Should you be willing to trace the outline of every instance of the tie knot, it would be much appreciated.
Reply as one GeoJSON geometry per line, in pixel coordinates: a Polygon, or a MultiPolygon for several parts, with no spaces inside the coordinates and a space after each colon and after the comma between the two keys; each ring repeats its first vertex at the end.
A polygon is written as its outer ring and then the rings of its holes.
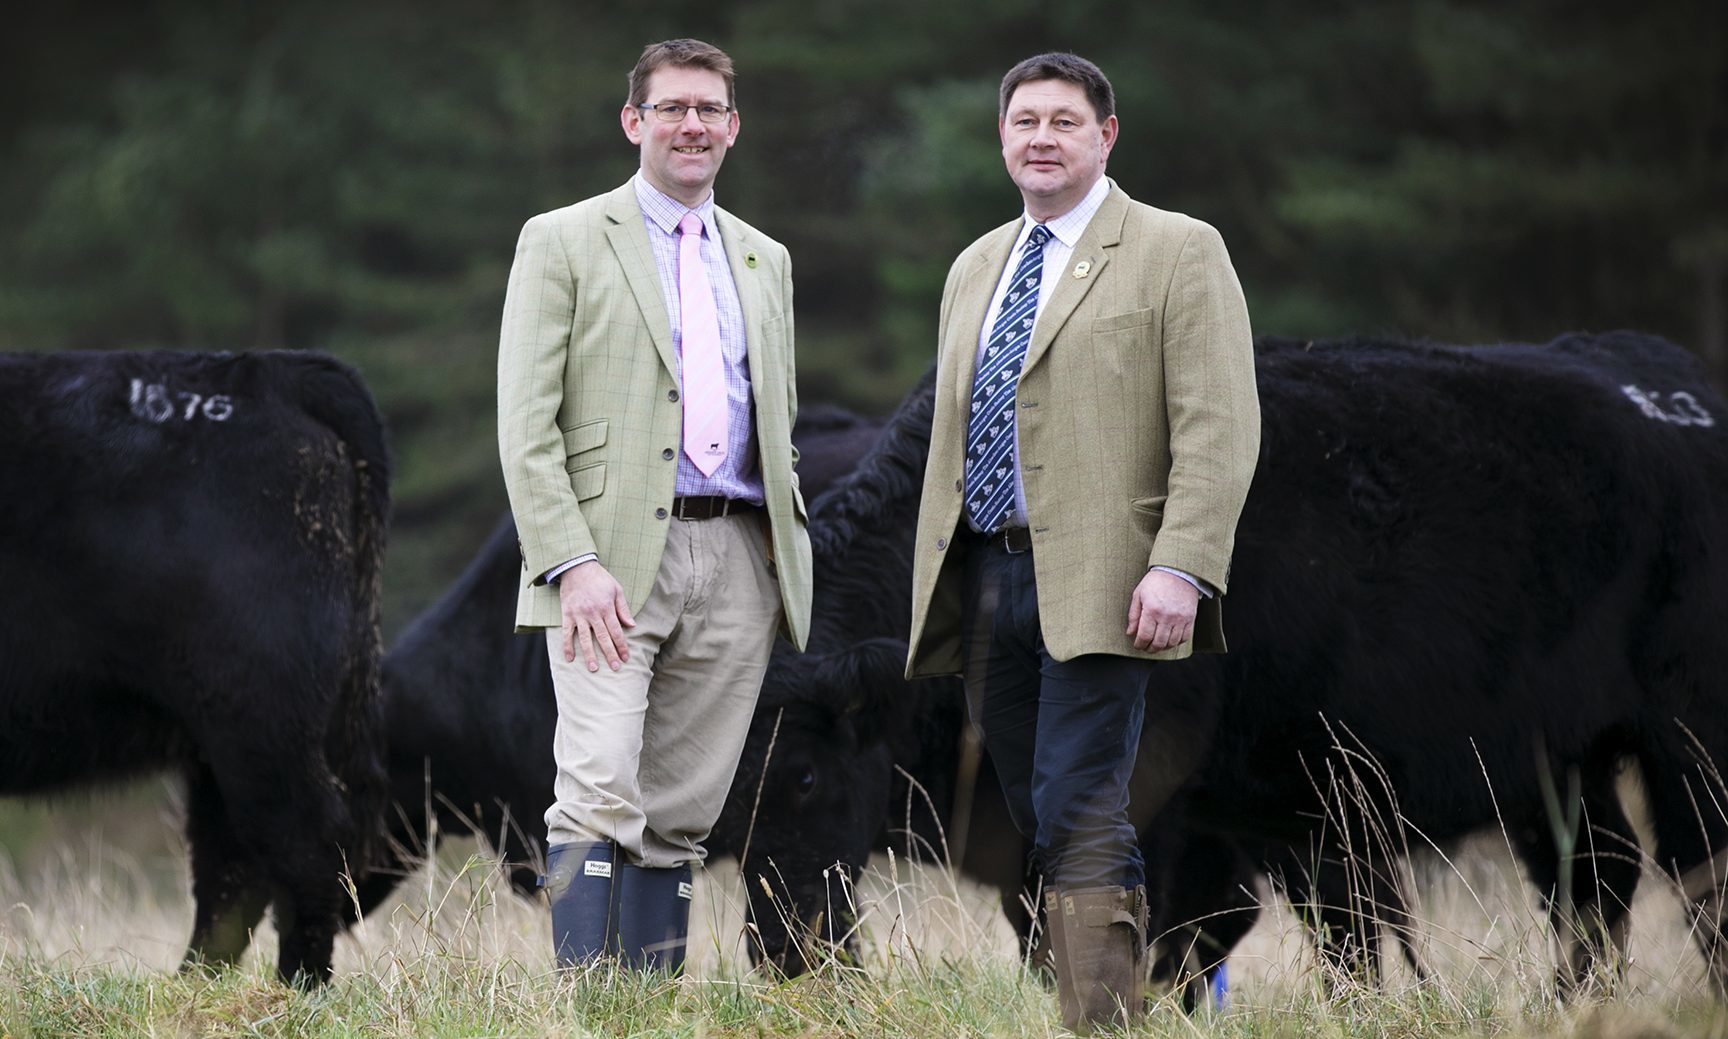
{"type": "Polygon", "coordinates": [[[1046,225],[1036,223],[1029,234],[1027,241],[1027,248],[1040,249],[1047,242],[1052,235],[1046,225]]]}
{"type": "Polygon", "coordinates": [[[689,211],[681,219],[678,226],[681,233],[687,235],[700,235],[704,227],[701,219],[694,211],[689,211]]]}

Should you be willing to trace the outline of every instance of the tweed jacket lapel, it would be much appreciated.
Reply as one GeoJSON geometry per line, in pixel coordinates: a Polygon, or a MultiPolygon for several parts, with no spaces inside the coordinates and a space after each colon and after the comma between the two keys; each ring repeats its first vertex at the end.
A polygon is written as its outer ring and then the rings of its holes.
{"type": "Polygon", "coordinates": [[[677,380],[678,370],[671,329],[657,269],[641,209],[636,199],[633,183],[627,182],[607,196],[604,210],[610,223],[605,232],[625,281],[635,297],[655,347],[667,371],[677,380]]]}
{"type": "Polygon", "coordinates": [[[960,406],[962,415],[969,415],[979,341],[990,303],[1021,225],[1019,220],[997,229],[981,249],[954,303],[949,341],[941,345],[950,352],[947,364],[955,371],[956,403],[960,406]]]}
{"type": "Polygon", "coordinates": [[[1038,316],[1023,371],[1032,369],[1044,355],[1068,319],[1099,279],[1122,235],[1122,227],[1128,213],[1128,196],[1113,184],[1111,190],[1083,232],[1069,260],[1069,267],[1062,271],[1045,270],[1044,276],[1058,279],[1045,306],[1038,316]],[[1083,263],[1087,265],[1084,276],[1077,277],[1072,273],[1083,263]]]}
{"type": "MultiPolygon", "coordinates": [[[[746,262],[753,255],[740,221],[716,205],[715,217],[744,318],[747,358],[753,384],[760,385],[765,375],[764,360],[761,354],[763,310],[762,287],[757,276],[757,269],[746,262]]],[[[760,399],[760,393],[753,393],[753,397],[760,399]]]]}

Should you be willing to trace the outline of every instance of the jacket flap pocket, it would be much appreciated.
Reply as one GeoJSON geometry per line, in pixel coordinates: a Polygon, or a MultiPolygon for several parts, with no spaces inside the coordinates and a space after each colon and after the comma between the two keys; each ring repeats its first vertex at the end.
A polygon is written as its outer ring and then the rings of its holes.
{"type": "Polygon", "coordinates": [[[601,419],[585,423],[563,432],[563,445],[566,458],[605,445],[608,434],[608,420],[601,419]]]}
{"type": "Polygon", "coordinates": [[[578,502],[593,498],[601,494],[605,488],[606,470],[606,463],[598,463],[573,470],[570,474],[571,485],[578,502]]]}

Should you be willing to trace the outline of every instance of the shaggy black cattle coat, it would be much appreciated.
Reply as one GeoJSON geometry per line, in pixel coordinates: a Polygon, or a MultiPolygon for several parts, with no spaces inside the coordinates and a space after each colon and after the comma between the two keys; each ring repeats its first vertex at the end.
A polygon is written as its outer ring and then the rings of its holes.
{"type": "Polygon", "coordinates": [[[351,369],[328,357],[295,353],[207,354],[141,353],[0,355],[0,698],[0,794],[34,794],[173,768],[186,774],[195,912],[189,957],[219,962],[238,958],[268,903],[276,905],[282,976],[316,982],[327,977],[344,894],[341,876],[362,867],[385,800],[378,731],[379,576],[388,509],[389,466],[384,429],[369,394],[351,369]]]}
{"type": "MultiPolygon", "coordinates": [[[[1385,898],[1386,863],[1407,847],[1450,841],[1483,827],[1505,824],[1540,887],[1591,911],[1606,931],[1618,929],[1636,874],[1629,827],[1611,792],[1615,768],[1635,761],[1650,793],[1659,865],[1679,877],[1704,920],[1699,936],[1717,968],[1712,853],[1728,844],[1728,817],[1712,763],[1728,760],[1728,563],[1719,544],[1728,519],[1728,414],[1686,351],[1647,336],[1620,333],[1478,349],[1397,343],[1261,341],[1256,348],[1264,431],[1259,467],[1241,522],[1225,622],[1231,653],[1160,665],[1151,692],[1133,799],[1164,928],[1243,901],[1232,889],[1244,861],[1301,869],[1304,891],[1350,915],[1362,903],[1385,898]],[[1216,891],[1174,880],[1184,861],[1215,865],[1216,891]],[[1557,845],[1607,853],[1567,866],[1557,845]]],[[[893,796],[883,815],[924,841],[984,800],[988,769],[972,773],[951,693],[909,694],[885,644],[901,619],[926,432],[893,436],[813,510],[821,536],[812,654],[799,681],[765,691],[764,707],[779,703],[779,761],[753,785],[742,772],[733,790],[779,791],[773,810],[759,805],[751,854],[775,861],[801,917],[829,922],[836,914],[822,862],[859,866],[879,815],[849,801],[849,791],[885,789],[897,767],[922,787],[893,796]]],[[[928,416],[928,386],[914,392],[895,422],[928,416]]],[[[1216,928],[1224,950],[1246,926],[1239,916],[1216,928]]]]}

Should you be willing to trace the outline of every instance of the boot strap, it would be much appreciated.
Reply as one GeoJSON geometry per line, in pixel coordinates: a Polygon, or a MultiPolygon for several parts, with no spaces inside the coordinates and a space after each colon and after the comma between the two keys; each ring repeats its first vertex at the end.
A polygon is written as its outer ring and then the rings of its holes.
{"type": "Polygon", "coordinates": [[[1122,897],[1102,904],[1088,899],[1078,907],[1074,895],[1064,894],[1062,898],[1064,916],[1082,926],[1091,928],[1111,926],[1121,924],[1133,927],[1138,935],[1145,931],[1148,908],[1143,886],[1130,892],[1124,892],[1122,897]]]}
{"type": "Polygon", "coordinates": [[[1121,922],[1139,932],[1146,930],[1146,889],[1127,890],[1105,902],[1084,897],[1093,892],[1063,892],[1063,916],[1078,923],[1082,927],[1114,927],[1121,922]]]}
{"type": "Polygon", "coordinates": [[[1094,906],[1085,906],[1078,914],[1070,914],[1071,918],[1076,916],[1083,927],[1106,927],[1118,924],[1123,924],[1138,927],[1138,920],[1135,915],[1122,906],[1094,906]]]}

